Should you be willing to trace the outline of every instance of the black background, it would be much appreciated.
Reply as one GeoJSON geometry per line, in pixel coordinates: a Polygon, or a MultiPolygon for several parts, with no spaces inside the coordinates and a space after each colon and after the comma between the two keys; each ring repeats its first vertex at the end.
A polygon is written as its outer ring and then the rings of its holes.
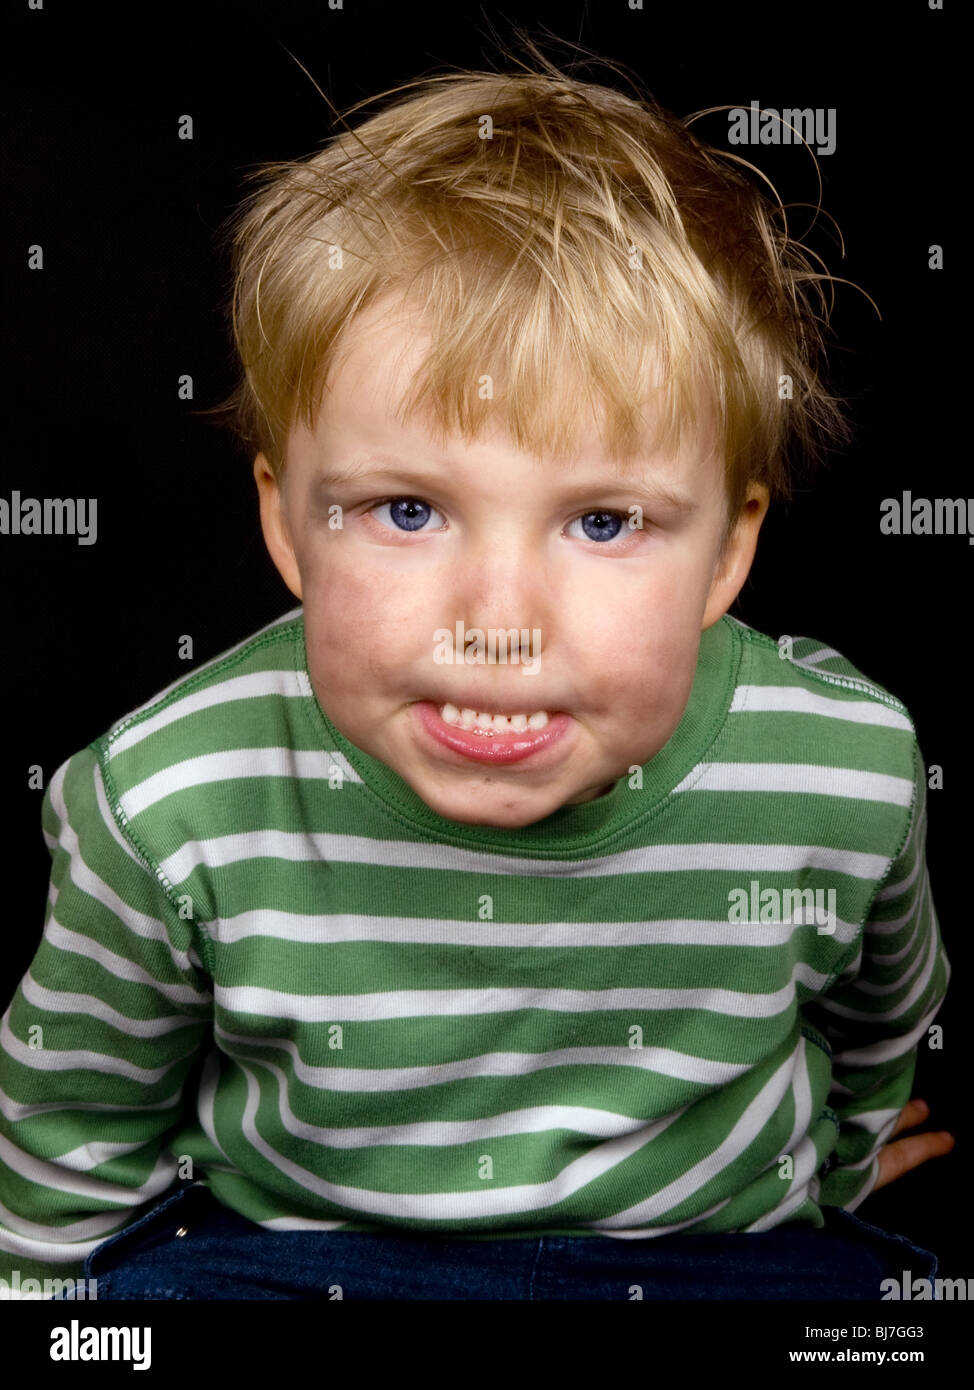
{"type": "MultiPolygon", "coordinates": [[[[944,1277],[974,1276],[965,1260],[969,1033],[960,1023],[970,960],[962,907],[970,777],[967,612],[972,556],[965,536],[881,536],[879,502],[909,489],[916,496],[952,498],[970,493],[968,451],[956,445],[963,391],[946,344],[955,338],[963,247],[948,234],[961,138],[946,115],[948,57],[957,47],[956,15],[917,3],[729,4],[580,3],[434,6],[350,0],[338,11],[318,2],[55,4],[33,13],[23,0],[7,17],[3,128],[3,269],[10,305],[3,342],[6,400],[0,496],[98,497],[98,541],[87,547],[68,536],[0,536],[5,719],[0,761],[6,864],[2,1001],[5,1005],[40,941],[50,860],[40,832],[40,791],[27,789],[28,767],[39,763],[47,780],[67,757],[189,668],[176,654],[180,635],[192,635],[198,665],[295,605],[262,546],[250,461],[240,444],[193,411],[216,404],[236,381],[222,310],[231,282],[216,232],[244,192],[243,171],[264,160],[306,156],[333,132],[331,114],[296,58],[341,110],[397,83],[455,66],[498,67],[492,32],[508,43],[517,23],[565,65],[574,54],[545,39],[553,35],[625,64],[658,101],[681,116],[717,104],[836,108],[837,150],[820,158],[825,210],[838,221],[846,251],[824,221],[809,241],[834,273],[862,288],[838,286],[832,319],[834,388],[849,400],[857,437],[789,505],[771,508],[749,580],[732,612],[764,632],[819,637],[904,701],[914,718],[925,763],[944,767],[944,789],[930,792],[928,858],[937,913],[954,974],[943,1010],[944,1051],[921,1051],[915,1091],[933,1106],[929,1128],[950,1128],[958,1146],[867,1199],[856,1214],[938,1252],[944,1277]],[[27,270],[27,246],[44,246],[44,271],[27,270]],[[177,400],[177,378],[192,374],[195,401],[177,400]],[[930,245],[945,245],[946,269],[928,270],[930,245]],[[176,138],[181,115],[193,115],[194,139],[176,138]]],[[[814,160],[799,147],[738,150],[770,174],[785,202],[817,202],[814,160]]],[[[695,133],[727,149],[725,114],[695,124],[695,133]]],[[[590,65],[579,75],[619,85],[609,71],[590,65]]]]}

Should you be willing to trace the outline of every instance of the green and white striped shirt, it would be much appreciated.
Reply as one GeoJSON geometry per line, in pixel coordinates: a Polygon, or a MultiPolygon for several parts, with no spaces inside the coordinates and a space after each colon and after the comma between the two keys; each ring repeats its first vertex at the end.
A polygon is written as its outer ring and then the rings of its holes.
{"type": "Polygon", "coordinates": [[[673,1232],[761,1231],[789,1222],[821,1227],[824,1203],[855,1209],[877,1180],[877,1154],[910,1096],[917,1052],[950,981],[925,863],[926,772],[907,708],[829,647],[800,637],[786,660],[773,639],[727,615],[703,634],[693,690],[679,726],[658,755],[603,796],[517,830],[471,826],[442,819],[391,769],[352,745],[325,717],[308,678],[302,609],[296,609],[161,693],[59,767],[45,791],[42,819],[54,866],[40,947],[3,1018],[0,1051],[0,1277],[78,1277],[91,1250],[144,1213],[181,1176],[204,1181],[222,1203],[271,1230],[425,1231],[469,1240],[559,1234],[641,1239],[673,1232]]]}

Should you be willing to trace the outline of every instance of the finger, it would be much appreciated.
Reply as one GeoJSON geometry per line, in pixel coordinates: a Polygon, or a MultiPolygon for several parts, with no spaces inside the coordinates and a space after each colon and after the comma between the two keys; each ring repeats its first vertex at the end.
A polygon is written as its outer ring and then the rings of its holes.
{"type": "Polygon", "coordinates": [[[953,1148],[955,1141],[953,1136],[946,1132],[929,1132],[906,1138],[885,1146],[879,1153],[879,1175],[872,1191],[877,1190],[931,1159],[946,1154],[953,1148]]]}
{"type": "Polygon", "coordinates": [[[891,1133],[891,1138],[904,1130],[915,1126],[928,1118],[930,1111],[929,1106],[925,1100],[918,1098],[912,1098],[903,1108],[896,1124],[891,1133]]]}

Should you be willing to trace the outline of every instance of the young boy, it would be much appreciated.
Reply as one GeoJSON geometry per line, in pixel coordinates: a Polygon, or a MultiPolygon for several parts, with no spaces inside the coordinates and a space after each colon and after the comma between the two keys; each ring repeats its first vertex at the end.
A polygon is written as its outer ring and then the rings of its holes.
{"type": "Polygon", "coordinates": [[[0,1062],[0,1270],[13,1296],[51,1296],[51,1280],[93,1279],[99,1297],[432,1297],[629,1297],[635,1280],[649,1297],[878,1297],[883,1272],[933,1273],[935,1257],[850,1215],[874,1188],[947,1147],[933,1135],[887,1144],[926,1112],[909,1100],[917,1053],[950,979],[926,872],[925,766],[907,708],[822,641],[765,636],[727,614],[746,579],[770,499],[789,495],[789,460],[844,428],[816,370],[815,272],[757,185],[651,103],[549,71],[436,78],[300,164],[274,166],[238,218],[233,321],[245,374],[232,409],[254,450],[263,536],[298,607],[140,707],[57,769],[42,812],[54,871],[43,941],[4,1018],[0,1062]]]}

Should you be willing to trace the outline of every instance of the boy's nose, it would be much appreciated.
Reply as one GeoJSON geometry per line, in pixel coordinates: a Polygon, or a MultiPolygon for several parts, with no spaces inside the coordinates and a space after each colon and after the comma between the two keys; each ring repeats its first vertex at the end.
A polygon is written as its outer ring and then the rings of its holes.
{"type": "Polygon", "coordinates": [[[549,620],[550,584],[540,570],[530,548],[525,542],[509,541],[492,550],[489,546],[473,547],[456,582],[450,598],[456,614],[468,628],[540,631],[545,635],[549,620]]]}

